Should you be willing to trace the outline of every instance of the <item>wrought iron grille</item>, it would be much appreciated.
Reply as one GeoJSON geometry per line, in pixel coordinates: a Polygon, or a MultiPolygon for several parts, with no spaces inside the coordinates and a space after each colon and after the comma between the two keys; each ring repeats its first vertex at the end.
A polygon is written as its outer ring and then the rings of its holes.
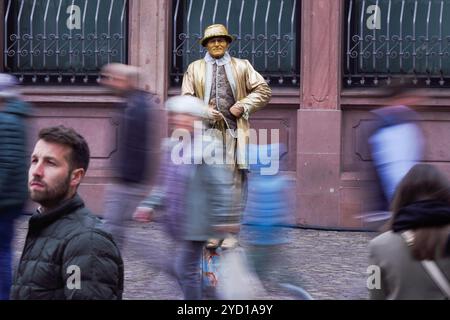
{"type": "Polygon", "coordinates": [[[174,0],[173,5],[173,21],[171,79],[173,85],[180,85],[184,73],[189,63],[204,57],[205,50],[199,42],[205,28],[209,25],[217,23],[224,24],[235,39],[231,44],[229,51],[232,56],[249,60],[258,72],[260,72],[271,85],[298,86],[300,70],[299,55],[299,34],[298,29],[299,23],[300,1],[294,0],[226,0],[174,0]]]}
{"type": "Polygon", "coordinates": [[[4,71],[17,75],[21,82],[42,83],[94,83],[99,80],[99,70],[104,64],[112,62],[127,62],[127,0],[7,0],[4,6],[4,38],[3,51],[4,71]]]}
{"type": "Polygon", "coordinates": [[[348,0],[346,4],[346,50],[344,66],[344,84],[348,86],[377,86],[390,84],[394,78],[399,78],[401,82],[414,86],[431,87],[445,87],[450,86],[450,0],[348,0]]]}

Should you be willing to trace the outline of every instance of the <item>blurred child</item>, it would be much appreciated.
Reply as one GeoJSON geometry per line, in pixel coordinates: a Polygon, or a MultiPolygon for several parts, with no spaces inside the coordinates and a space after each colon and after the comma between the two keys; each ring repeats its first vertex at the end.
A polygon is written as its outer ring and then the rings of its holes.
{"type": "Polygon", "coordinates": [[[264,151],[269,153],[278,152],[282,155],[286,146],[278,144],[265,145],[250,145],[249,148],[250,167],[248,200],[243,219],[243,225],[241,233],[246,235],[248,245],[247,250],[249,258],[258,276],[267,287],[281,282],[283,270],[281,270],[287,266],[282,262],[285,261],[284,257],[287,253],[286,248],[290,240],[287,235],[286,228],[292,224],[293,213],[288,195],[292,193],[295,188],[290,184],[288,179],[279,172],[273,175],[265,175],[263,169],[271,164],[264,164],[261,160],[261,156],[264,151]]]}

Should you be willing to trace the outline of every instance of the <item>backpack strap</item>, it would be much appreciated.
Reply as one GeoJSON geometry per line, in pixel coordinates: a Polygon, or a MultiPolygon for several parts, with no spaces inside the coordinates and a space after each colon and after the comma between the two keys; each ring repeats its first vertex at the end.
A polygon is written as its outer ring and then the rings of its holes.
{"type": "Polygon", "coordinates": [[[438,266],[434,261],[428,260],[423,260],[421,262],[423,266],[428,273],[447,298],[450,299],[450,286],[448,281],[438,266]]]}
{"type": "MultiPolygon", "coordinates": [[[[422,260],[421,263],[424,268],[429,275],[445,296],[450,300],[450,285],[446,277],[435,262],[430,260],[422,260]]],[[[402,237],[410,248],[414,243],[414,231],[408,230],[401,233],[402,237]]]]}

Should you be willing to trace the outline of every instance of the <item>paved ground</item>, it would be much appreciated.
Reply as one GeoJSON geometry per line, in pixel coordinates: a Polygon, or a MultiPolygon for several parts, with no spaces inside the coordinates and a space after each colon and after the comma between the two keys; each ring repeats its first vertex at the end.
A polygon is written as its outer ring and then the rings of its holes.
{"type": "MultiPolygon", "coordinates": [[[[310,293],[314,299],[367,299],[368,295],[366,287],[367,251],[368,241],[376,234],[357,232],[336,232],[287,228],[286,236],[293,240],[283,254],[286,259],[280,272],[293,283],[299,284],[310,293]]],[[[125,266],[125,286],[124,299],[144,299],[175,300],[183,298],[177,284],[168,274],[157,267],[159,261],[163,261],[163,256],[174,255],[175,244],[170,241],[163,232],[161,223],[156,222],[147,224],[142,224],[131,222],[128,227],[130,239],[123,251],[125,266]],[[147,253],[148,258],[144,259],[140,254],[141,250],[147,253]],[[142,245],[138,250],[137,242],[142,245]]],[[[15,262],[19,258],[26,233],[28,216],[18,220],[15,247],[15,262]]],[[[279,292],[273,292],[259,297],[262,299],[287,299],[286,294],[279,292]]],[[[241,243],[245,243],[244,235],[241,243]]]]}

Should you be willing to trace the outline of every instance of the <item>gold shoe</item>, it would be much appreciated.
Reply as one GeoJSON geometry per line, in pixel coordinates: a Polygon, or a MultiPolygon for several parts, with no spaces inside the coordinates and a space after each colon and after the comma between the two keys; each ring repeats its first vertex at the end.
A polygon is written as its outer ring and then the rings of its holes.
{"type": "Polygon", "coordinates": [[[226,249],[230,249],[234,248],[238,246],[239,242],[237,238],[233,236],[231,236],[226,238],[222,241],[221,248],[226,249]]]}

